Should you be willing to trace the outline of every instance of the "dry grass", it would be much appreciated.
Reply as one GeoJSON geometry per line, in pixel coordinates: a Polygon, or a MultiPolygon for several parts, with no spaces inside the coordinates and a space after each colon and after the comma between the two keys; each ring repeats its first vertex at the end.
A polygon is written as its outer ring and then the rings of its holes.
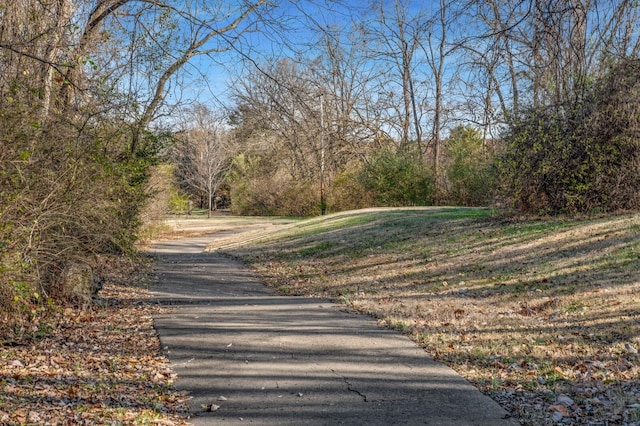
{"type": "Polygon", "coordinates": [[[434,208],[405,210],[390,209],[350,212],[294,224],[246,244],[227,247],[225,251],[250,263],[284,294],[309,295],[332,298],[379,319],[381,324],[396,328],[411,337],[437,359],[444,361],[507,408],[522,424],[640,424],[640,370],[638,360],[640,313],[640,214],[580,220],[507,221],[492,216],[487,209],[434,208]]]}
{"type": "Polygon", "coordinates": [[[167,219],[161,224],[149,230],[149,238],[144,239],[139,246],[142,251],[153,242],[175,239],[195,237],[207,235],[216,235],[216,240],[220,245],[229,246],[249,242],[270,235],[279,230],[289,228],[301,219],[265,217],[248,217],[221,215],[214,215],[210,218],[184,215],[185,216],[177,216],[167,219]]]}

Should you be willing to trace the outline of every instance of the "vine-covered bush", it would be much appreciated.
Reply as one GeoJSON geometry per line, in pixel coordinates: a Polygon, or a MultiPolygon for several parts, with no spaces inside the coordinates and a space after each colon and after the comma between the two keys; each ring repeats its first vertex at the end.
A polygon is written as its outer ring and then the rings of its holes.
{"type": "Polygon", "coordinates": [[[295,178],[285,171],[273,167],[273,165],[255,156],[240,154],[234,159],[233,168],[227,179],[230,187],[232,214],[256,216],[296,216],[301,217],[317,215],[320,213],[320,184],[310,179],[295,178]]]}
{"type": "Polygon", "coordinates": [[[605,75],[597,79],[572,103],[543,110],[531,110],[511,123],[505,135],[506,150],[499,160],[501,179],[501,192],[516,210],[529,213],[564,213],[568,214],[638,209],[640,205],[640,60],[628,59],[618,63],[605,75]]]}
{"type": "Polygon", "coordinates": [[[347,165],[344,170],[334,178],[328,190],[328,208],[330,212],[360,209],[374,206],[373,195],[370,191],[366,190],[359,178],[363,165],[358,163],[347,165]]]}
{"type": "Polygon", "coordinates": [[[29,97],[19,98],[16,94],[11,103],[0,104],[0,126],[5,130],[0,136],[0,340],[12,331],[22,333],[31,326],[39,327],[36,317],[60,303],[74,298],[66,277],[80,268],[90,271],[97,270],[99,254],[132,254],[140,222],[139,213],[146,199],[145,191],[149,167],[154,161],[153,137],[144,136],[136,153],[130,153],[127,135],[119,130],[120,126],[107,120],[97,120],[90,126],[84,126],[66,117],[52,114],[46,119],[36,120],[38,111],[29,107],[29,97]]]}

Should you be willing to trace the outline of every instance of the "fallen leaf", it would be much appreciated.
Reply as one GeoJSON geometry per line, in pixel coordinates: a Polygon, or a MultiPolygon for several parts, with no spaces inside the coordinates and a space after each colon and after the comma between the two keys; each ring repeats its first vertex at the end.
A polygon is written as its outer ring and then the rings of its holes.
{"type": "Polygon", "coordinates": [[[556,403],[566,407],[570,407],[574,405],[575,404],[574,400],[567,395],[563,394],[559,394],[556,399],[556,403]]]}
{"type": "Polygon", "coordinates": [[[629,343],[625,343],[625,348],[629,353],[634,354],[638,354],[638,350],[630,344],[629,343]]]}

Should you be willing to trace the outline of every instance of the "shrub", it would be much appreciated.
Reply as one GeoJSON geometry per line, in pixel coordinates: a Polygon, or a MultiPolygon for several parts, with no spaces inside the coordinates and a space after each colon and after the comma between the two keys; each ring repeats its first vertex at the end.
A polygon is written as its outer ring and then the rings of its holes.
{"type": "Polygon", "coordinates": [[[428,205],[433,202],[434,183],[433,176],[422,161],[407,153],[382,150],[373,155],[360,173],[359,180],[366,191],[370,192],[374,204],[380,206],[405,206],[428,205]]]}
{"type": "Polygon", "coordinates": [[[286,216],[296,216],[300,217],[316,215],[320,213],[320,188],[319,183],[308,179],[296,179],[284,171],[273,170],[269,167],[261,165],[259,157],[240,155],[234,161],[234,167],[229,176],[229,181],[232,213],[241,215],[286,216]]]}
{"type": "Polygon", "coordinates": [[[500,172],[501,192],[518,211],[529,213],[581,213],[636,209],[640,208],[640,104],[637,99],[640,92],[640,61],[628,59],[617,64],[585,90],[585,95],[569,104],[543,110],[530,110],[517,120],[511,123],[505,135],[507,149],[498,162],[500,172]]]}
{"type": "Polygon", "coordinates": [[[329,189],[328,202],[328,207],[330,212],[359,209],[374,206],[373,194],[364,187],[363,182],[359,180],[362,169],[362,165],[351,165],[334,179],[329,189]]]}
{"type": "Polygon", "coordinates": [[[485,205],[489,202],[493,188],[493,176],[490,158],[492,154],[484,144],[482,136],[476,129],[469,127],[459,127],[454,129],[447,141],[447,148],[449,160],[446,173],[447,179],[447,196],[449,204],[474,206],[485,205]]]}
{"type": "MultiPolygon", "coordinates": [[[[13,104],[0,107],[0,123],[6,131],[0,135],[0,245],[0,309],[4,309],[18,323],[29,321],[33,311],[39,306],[49,309],[48,300],[66,301],[62,273],[73,265],[96,266],[96,255],[103,253],[132,254],[140,223],[139,214],[146,198],[145,190],[149,167],[153,162],[153,153],[148,151],[130,152],[127,138],[120,127],[106,120],[97,120],[89,125],[75,122],[69,118],[52,115],[44,122],[34,120],[38,110],[30,110],[28,101],[18,102],[17,97],[13,104]]],[[[141,148],[148,148],[146,140],[140,143],[141,148]]]]}

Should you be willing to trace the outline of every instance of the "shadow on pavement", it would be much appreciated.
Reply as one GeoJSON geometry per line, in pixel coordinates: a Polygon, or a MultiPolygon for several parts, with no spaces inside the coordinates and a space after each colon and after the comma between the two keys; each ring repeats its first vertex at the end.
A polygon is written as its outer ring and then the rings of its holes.
{"type": "Polygon", "coordinates": [[[158,303],[172,305],[172,312],[153,318],[163,348],[179,377],[175,387],[190,390],[192,397],[193,424],[330,425],[342,424],[355,425],[499,425],[516,424],[494,401],[483,395],[449,368],[432,360],[425,352],[407,338],[391,330],[380,328],[373,319],[347,312],[326,300],[278,296],[240,263],[214,254],[201,252],[205,238],[164,243],[153,248],[157,256],[155,294],[158,303]]]}

